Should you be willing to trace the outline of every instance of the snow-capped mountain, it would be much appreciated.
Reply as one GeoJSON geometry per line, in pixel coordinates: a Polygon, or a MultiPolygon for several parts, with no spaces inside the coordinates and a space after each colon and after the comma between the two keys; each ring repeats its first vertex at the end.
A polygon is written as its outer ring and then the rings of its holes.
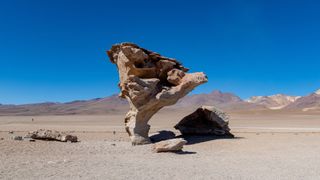
{"type": "Polygon", "coordinates": [[[247,100],[246,101],[250,103],[262,105],[270,109],[281,109],[289,105],[294,102],[301,97],[299,96],[291,96],[280,94],[275,94],[277,95],[265,96],[254,96],[247,100]]]}
{"type": "Polygon", "coordinates": [[[298,100],[291,104],[286,107],[286,109],[289,109],[294,110],[299,109],[303,111],[309,111],[316,110],[320,110],[320,89],[309,95],[299,98],[298,100]]]}

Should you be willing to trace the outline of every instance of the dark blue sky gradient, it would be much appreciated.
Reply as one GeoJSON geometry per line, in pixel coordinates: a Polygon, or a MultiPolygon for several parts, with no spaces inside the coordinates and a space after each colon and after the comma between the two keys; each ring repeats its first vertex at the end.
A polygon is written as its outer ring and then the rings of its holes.
{"type": "Polygon", "coordinates": [[[176,58],[193,71],[203,71],[209,76],[209,82],[197,88],[193,93],[210,92],[215,89],[234,93],[244,98],[254,95],[269,95],[277,93],[285,93],[291,95],[305,95],[312,92],[320,87],[320,1],[283,1],[279,0],[251,1],[236,0],[214,1],[188,1],[184,0],[138,1],[105,1],[57,0],[53,1],[33,0],[8,0],[0,2],[0,103],[13,103],[17,104],[50,101],[64,102],[79,99],[87,99],[107,96],[118,92],[118,75],[115,66],[109,62],[105,52],[112,44],[125,41],[133,42],[145,48],[156,51],[166,56],[176,58]]]}

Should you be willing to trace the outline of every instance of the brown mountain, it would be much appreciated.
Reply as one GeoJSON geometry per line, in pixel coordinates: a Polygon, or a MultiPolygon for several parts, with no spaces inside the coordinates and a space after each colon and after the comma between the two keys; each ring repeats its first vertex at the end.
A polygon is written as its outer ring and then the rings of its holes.
{"type": "Polygon", "coordinates": [[[172,107],[176,108],[180,108],[182,107],[189,108],[187,107],[197,108],[203,105],[215,106],[224,110],[233,110],[254,109],[264,109],[264,107],[260,105],[252,104],[244,101],[239,97],[231,93],[224,93],[220,91],[216,90],[208,94],[199,94],[188,96],[187,96],[182,99],[174,106],[172,107]]]}
{"type": "Polygon", "coordinates": [[[125,111],[128,109],[127,101],[125,99],[121,99],[114,95],[106,98],[99,98],[90,100],[82,101],[74,101],[66,103],[40,103],[36,104],[14,105],[4,105],[0,106],[0,115],[4,116],[7,115],[62,115],[85,114],[100,114],[115,113],[125,111]]]}
{"type": "Polygon", "coordinates": [[[293,103],[287,106],[285,109],[294,110],[311,111],[320,111],[320,90],[317,91],[307,96],[302,97],[297,100],[293,103]]]}
{"type": "Polygon", "coordinates": [[[241,98],[231,93],[223,93],[220,91],[216,90],[208,94],[199,94],[188,96],[182,99],[177,103],[181,105],[182,106],[187,106],[191,104],[198,105],[209,105],[216,104],[216,105],[220,104],[224,104],[233,103],[242,102],[241,98]]]}

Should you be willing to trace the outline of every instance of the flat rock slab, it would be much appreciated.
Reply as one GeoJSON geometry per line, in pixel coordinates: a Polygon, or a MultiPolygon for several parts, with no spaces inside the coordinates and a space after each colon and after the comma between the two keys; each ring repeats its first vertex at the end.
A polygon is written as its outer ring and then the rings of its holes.
{"type": "Polygon", "coordinates": [[[187,141],[182,138],[177,138],[175,139],[165,140],[154,144],[153,147],[153,151],[158,153],[161,152],[174,152],[181,151],[183,147],[187,142],[187,141]]]}
{"type": "Polygon", "coordinates": [[[61,132],[53,130],[48,130],[40,129],[40,130],[29,132],[25,137],[25,138],[29,138],[41,140],[45,140],[52,141],[52,140],[56,141],[67,142],[67,141],[74,142],[78,142],[78,140],[77,136],[71,135],[64,132],[61,132]]]}

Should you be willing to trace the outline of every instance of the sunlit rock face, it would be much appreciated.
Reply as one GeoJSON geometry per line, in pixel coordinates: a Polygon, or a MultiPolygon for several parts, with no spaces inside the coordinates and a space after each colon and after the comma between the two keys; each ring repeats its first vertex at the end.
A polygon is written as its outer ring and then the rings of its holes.
{"type": "Polygon", "coordinates": [[[148,134],[150,127],[147,123],[153,115],[163,107],[175,104],[178,100],[186,95],[197,86],[208,81],[205,74],[201,72],[193,73],[187,73],[188,69],[182,66],[182,64],[176,60],[162,56],[160,54],[141,48],[133,43],[122,43],[111,46],[112,47],[107,53],[112,63],[116,64],[118,69],[120,81],[119,84],[120,92],[119,96],[127,99],[130,105],[130,109],[125,118],[125,123],[126,129],[131,139],[133,145],[144,144],[151,143],[148,134]]]}

